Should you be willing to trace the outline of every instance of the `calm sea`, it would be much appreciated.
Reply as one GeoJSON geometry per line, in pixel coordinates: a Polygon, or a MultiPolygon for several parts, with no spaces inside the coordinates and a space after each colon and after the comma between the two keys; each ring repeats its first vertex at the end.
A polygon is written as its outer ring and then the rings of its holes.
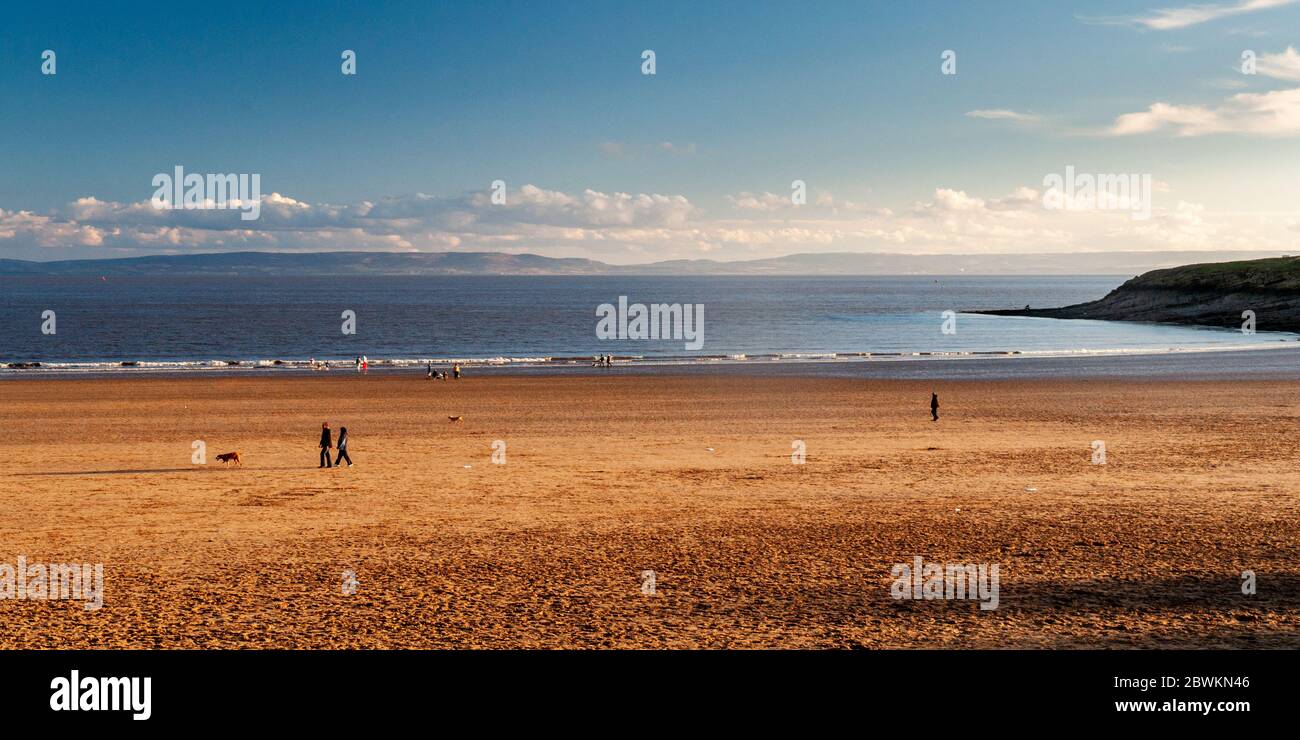
{"type": "Polygon", "coordinates": [[[630,363],[762,362],[874,356],[920,358],[949,353],[1099,354],[1244,347],[1294,339],[1295,335],[1147,324],[956,315],[954,333],[944,333],[944,310],[1058,306],[1100,298],[1123,280],[1115,277],[586,277],[458,276],[442,277],[280,278],[0,278],[0,365],[41,362],[42,370],[210,369],[296,365],[312,358],[346,364],[364,353],[376,368],[459,361],[542,365],[587,364],[591,355],[612,354],[630,363]],[[631,303],[702,304],[703,347],[689,351],[684,339],[602,340],[596,334],[598,305],[617,304],[621,295],[631,303]],[[355,334],[343,334],[344,311],[355,312],[355,334]],[[44,311],[54,311],[54,334],[42,333],[44,311]]]}

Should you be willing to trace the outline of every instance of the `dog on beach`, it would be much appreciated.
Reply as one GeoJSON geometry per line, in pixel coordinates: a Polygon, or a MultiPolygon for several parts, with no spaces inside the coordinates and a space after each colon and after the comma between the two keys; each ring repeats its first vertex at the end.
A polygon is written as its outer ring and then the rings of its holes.
{"type": "Polygon", "coordinates": [[[463,422],[464,418],[463,416],[449,416],[450,423],[459,423],[463,422]]]}
{"type": "Polygon", "coordinates": [[[216,456],[216,459],[225,465],[232,462],[238,465],[243,466],[238,451],[221,454],[216,456]]]}

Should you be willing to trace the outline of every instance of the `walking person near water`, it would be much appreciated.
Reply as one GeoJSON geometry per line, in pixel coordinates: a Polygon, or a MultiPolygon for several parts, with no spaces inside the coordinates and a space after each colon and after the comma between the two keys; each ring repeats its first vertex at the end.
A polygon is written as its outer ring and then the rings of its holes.
{"type": "Polygon", "coordinates": [[[939,403],[937,393],[932,392],[932,397],[930,403],[930,408],[933,419],[936,423],[939,419],[938,414],[939,403]]]}
{"type": "Polygon", "coordinates": [[[330,450],[332,447],[331,431],[327,422],[323,422],[319,445],[320,451],[320,463],[318,467],[322,468],[327,467],[332,467],[330,459],[330,450]]]}
{"type": "Polygon", "coordinates": [[[348,438],[348,431],[346,427],[341,427],[339,434],[337,446],[338,454],[334,465],[341,466],[341,461],[346,460],[349,467],[353,465],[347,450],[348,438]]]}

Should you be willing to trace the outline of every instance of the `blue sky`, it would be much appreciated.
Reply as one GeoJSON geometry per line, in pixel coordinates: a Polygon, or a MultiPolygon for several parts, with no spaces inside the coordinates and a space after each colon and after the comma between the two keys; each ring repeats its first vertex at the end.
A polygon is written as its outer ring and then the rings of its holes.
{"type": "Polygon", "coordinates": [[[688,257],[739,259],[807,251],[978,252],[1193,248],[1284,249],[1300,235],[1294,180],[1300,156],[1300,60],[1300,4],[1279,0],[1092,2],[587,3],[556,2],[223,4],[124,9],[97,2],[6,9],[0,47],[0,257],[52,259],[234,249],[518,250],[621,262],[688,257]],[[153,176],[178,166],[200,173],[259,173],[265,205],[256,223],[216,214],[149,210],[153,176]],[[1092,173],[1148,173],[1155,184],[1151,219],[1136,222],[1123,213],[1046,211],[1033,191],[1068,165],[1092,173]],[[786,208],[794,179],[807,182],[808,204],[786,208]],[[497,178],[508,184],[504,207],[482,197],[497,178]],[[1241,74],[1241,53],[1249,48],[1260,58],[1259,74],[1241,74]],[[339,71],[343,49],[357,51],[357,75],[339,71]],[[940,74],[940,53],[957,53],[957,75],[940,74]],[[656,75],[641,75],[643,49],[656,51],[656,75]],[[40,74],[45,49],[57,53],[57,74],[40,74]]]}

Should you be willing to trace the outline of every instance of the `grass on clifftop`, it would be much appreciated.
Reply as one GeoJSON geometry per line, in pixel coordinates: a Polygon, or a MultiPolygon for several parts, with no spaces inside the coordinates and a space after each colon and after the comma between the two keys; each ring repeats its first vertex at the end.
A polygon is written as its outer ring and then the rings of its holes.
{"type": "Polygon", "coordinates": [[[1151,271],[1127,282],[1124,287],[1224,291],[1232,292],[1245,291],[1259,291],[1300,292],[1300,257],[1283,257],[1255,260],[1197,264],[1151,271]]]}

